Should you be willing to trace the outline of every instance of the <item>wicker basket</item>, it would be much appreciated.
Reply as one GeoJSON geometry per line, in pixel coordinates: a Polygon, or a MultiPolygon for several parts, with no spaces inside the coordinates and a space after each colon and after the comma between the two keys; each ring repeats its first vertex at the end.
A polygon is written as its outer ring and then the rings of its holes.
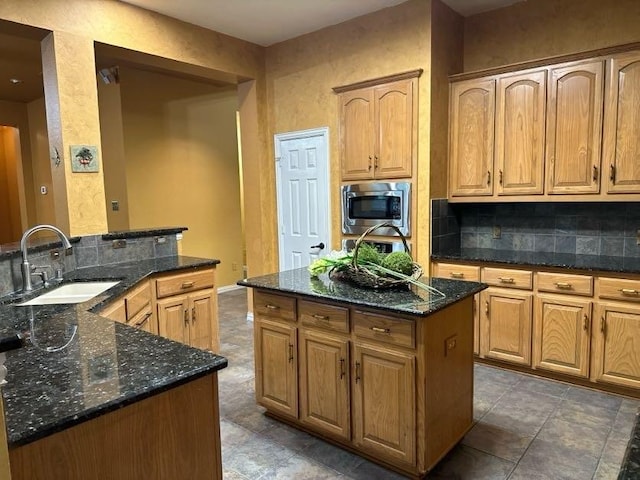
{"type": "MultiPolygon", "coordinates": [[[[331,272],[332,277],[343,280],[347,280],[360,286],[377,289],[383,289],[405,287],[410,283],[406,280],[391,277],[381,276],[365,266],[357,264],[358,252],[360,246],[367,236],[379,228],[391,228],[395,230],[401,238],[406,252],[410,254],[409,248],[406,239],[398,228],[388,223],[382,223],[371,227],[362,234],[356,241],[353,253],[352,263],[338,270],[331,272]]],[[[412,269],[411,279],[416,280],[421,277],[423,270],[419,264],[413,262],[412,269]]]]}

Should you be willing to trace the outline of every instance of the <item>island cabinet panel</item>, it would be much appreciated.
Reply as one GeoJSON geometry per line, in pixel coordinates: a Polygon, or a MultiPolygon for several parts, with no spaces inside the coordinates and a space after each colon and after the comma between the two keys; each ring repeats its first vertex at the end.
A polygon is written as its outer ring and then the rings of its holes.
{"type": "Polygon", "coordinates": [[[634,52],[615,56],[608,62],[605,111],[604,116],[603,168],[608,171],[607,193],[617,194],[632,193],[640,193],[640,110],[638,106],[640,102],[640,52],[634,52]]]}
{"type": "Polygon", "coordinates": [[[214,373],[68,428],[31,443],[10,450],[11,480],[57,479],[74,480],[141,479],[168,480],[182,479],[199,480],[222,480],[222,472],[219,421],[217,374],[214,373]]]}
{"type": "Polygon", "coordinates": [[[495,157],[497,173],[497,195],[517,195],[542,194],[544,187],[544,135],[546,115],[546,70],[520,73],[501,76],[498,81],[496,115],[496,148],[495,157]]]}
{"type": "Polygon", "coordinates": [[[117,321],[154,334],[158,334],[158,326],[157,319],[153,313],[151,283],[148,281],[143,281],[135,286],[123,296],[111,302],[100,311],[100,315],[115,321],[117,321]]]}
{"type": "Polygon", "coordinates": [[[390,350],[357,342],[354,345],[354,405],[353,409],[354,421],[354,442],[364,450],[387,459],[396,459],[413,466],[415,459],[415,355],[390,350]]]}
{"type": "Polygon", "coordinates": [[[349,344],[348,339],[338,337],[302,328],[299,333],[300,361],[300,421],[319,429],[322,433],[347,440],[351,439],[350,420],[350,405],[349,344]]]}
{"type": "Polygon", "coordinates": [[[583,298],[556,295],[538,294],[536,300],[533,367],[585,378],[589,377],[590,339],[592,302],[583,298]]]}
{"type": "Polygon", "coordinates": [[[523,365],[531,365],[532,295],[531,293],[520,293],[505,289],[490,288],[481,293],[481,327],[482,331],[481,348],[481,356],[523,365]]]}
{"type": "Polygon", "coordinates": [[[451,85],[450,109],[450,196],[489,196],[493,194],[493,171],[494,153],[495,79],[479,79],[460,82],[451,85]]]}
{"type": "Polygon", "coordinates": [[[547,113],[548,117],[546,151],[546,161],[548,170],[547,191],[551,194],[595,194],[600,192],[600,177],[604,72],[603,60],[560,65],[550,68],[550,90],[547,113]]]}
{"type": "Polygon", "coordinates": [[[594,360],[594,378],[597,382],[601,382],[635,388],[640,388],[640,306],[630,302],[626,303],[603,302],[596,305],[595,324],[595,344],[596,354],[594,360]]]}
{"type": "Polygon", "coordinates": [[[255,380],[257,401],[266,408],[294,418],[298,418],[298,387],[297,330],[294,326],[264,318],[257,318],[254,323],[255,341],[255,361],[256,371],[255,380]]]}

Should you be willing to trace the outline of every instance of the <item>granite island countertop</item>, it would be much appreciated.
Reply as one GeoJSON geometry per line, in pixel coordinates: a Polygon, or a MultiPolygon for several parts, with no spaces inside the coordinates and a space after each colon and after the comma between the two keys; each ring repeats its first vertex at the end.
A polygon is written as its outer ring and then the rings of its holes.
{"type": "Polygon", "coordinates": [[[474,294],[486,288],[485,284],[474,282],[436,278],[423,277],[419,281],[429,287],[435,288],[446,295],[444,296],[417,287],[380,290],[361,287],[341,280],[334,280],[325,274],[313,278],[306,267],[240,280],[239,285],[284,293],[290,293],[305,296],[312,300],[331,300],[369,308],[421,317],[426,317],[456,302],[474,294]]]}
{"type": "Polygon", "coordinates": [[[17,447],[226,367],[227,361],[224,357],[175,342],[101,317],[94,312],[151,274],[218,264],[219,260],[180,256],[172,256],[124,263],[78,269],[64,275],[64,281],[119,280],[118,284],[87,302],[76,304],[29,306],[16,306],[11,304],[42,294],[45,290],[35,291],[25,297],[15,294],[0,298],[0,335],[27,331],[31,337],[23,348],[6,352],[7,384],[2,387],[9,447],[17,447]]]}
{"type": "Polygon", "coordinates": [[[459,252],[432,254],[431,261],[475,261],[497,263],[508,265],[552,267],[567,268],[578,270],[623,273],[640,273],[640,258],[616,256],[589,255],[542,252],[484,249],[472,248],[474,249],[463,249],[459,252]]]}

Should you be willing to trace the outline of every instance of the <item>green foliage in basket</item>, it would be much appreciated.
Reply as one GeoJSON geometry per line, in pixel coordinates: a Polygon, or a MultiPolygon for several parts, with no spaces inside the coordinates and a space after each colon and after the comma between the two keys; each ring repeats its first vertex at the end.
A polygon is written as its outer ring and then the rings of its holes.
{"type": "Polygon", "coordinates": [[[346,268],[351,265],[353,257],[353,253],[348,253],[344,251],[333,251],[325,257],[317,259],[309,265],[308,269],[312,277],[316,277],[333,269],[341,270],[346,268]]]}
{"type": "Polygon", "coordinates": [[[381,263],[382,266],[390,270],[406,275],[411,275],[413,270],[413,261],[411,257],[407,252],[398,251],[390,253],[384,257],[381,263]]]}
{"type": "MultiPolygon", "coordinates": [[[[378,265],[382,265],[385,258],[385,255],[379,251],[376,247],[368,243],[364,242],[360,244],[358,252],[357,259],[357,263],[360,265],[365,265],[370,263],[378,265]]],[[[354,250],[349,253],[353,254],[354,250]]]]}

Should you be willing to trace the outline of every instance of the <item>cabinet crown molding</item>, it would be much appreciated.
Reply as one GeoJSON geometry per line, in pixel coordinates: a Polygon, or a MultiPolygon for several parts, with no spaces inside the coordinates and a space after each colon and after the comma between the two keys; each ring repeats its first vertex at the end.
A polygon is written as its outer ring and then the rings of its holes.
{"type": "Polygon", "coordinates": [[[396,81],[412,78],[417,78],[422,74],[423,70],[421,68],[396,74],[370,79],[355,83],[342,86],[333,87],[332,90],[336,93],[341,93],[361,88],[365,88],[396,81]]]}

